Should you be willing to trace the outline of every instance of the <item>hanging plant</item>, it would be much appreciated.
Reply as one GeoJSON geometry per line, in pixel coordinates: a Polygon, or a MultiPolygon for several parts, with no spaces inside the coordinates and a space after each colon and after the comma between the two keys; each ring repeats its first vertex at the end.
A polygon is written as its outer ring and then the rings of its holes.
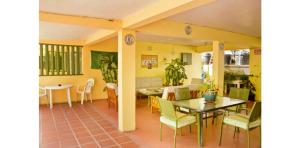
{"type": "Polygon", "coordinates": [[[171,63],[167,63],[168,65],[165,69],[166,85],[169,86],[169,85],[176,86],[183,84],[184,79],[187,79],[187,75],[186,75],[184,66],[180,59],[178,58],[174,59],[172,59],[171,63]]]}

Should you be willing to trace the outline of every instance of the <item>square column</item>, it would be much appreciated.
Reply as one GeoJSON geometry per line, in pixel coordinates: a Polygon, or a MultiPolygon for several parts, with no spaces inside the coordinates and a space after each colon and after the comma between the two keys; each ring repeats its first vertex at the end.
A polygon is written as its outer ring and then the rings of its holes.
{"type": "Polygon", "coordinates": [[[219,42],[220,41],[213,41],[213,79],[215,84],[219,89],[218,95],[224,96],[223,95],[224,77],[224,44],[219,42]]]}
{"type": "Polygon", "coordinates": [[[135,130],[136,126],[136,109],[135,82],[135,48],[136,44],[135,37],[135,32],[131,30],[123,30],[123,29],[118,31],[118,126],[120,131],[131,131],[135,130]]]}

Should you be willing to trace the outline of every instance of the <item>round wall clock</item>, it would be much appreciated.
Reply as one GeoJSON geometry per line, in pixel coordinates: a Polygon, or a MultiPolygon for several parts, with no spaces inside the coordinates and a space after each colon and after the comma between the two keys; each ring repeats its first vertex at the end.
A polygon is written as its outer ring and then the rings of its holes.
{"type": "Polygon", "coordinates": [[[133,35],[131,34],[127,34],[124,38],[126,44],[128,45],[132,45],[134,43],[135,39],[133,35]]]}
{"type": "Polygon", "coordinates": [[[185,28],[185,32],[188,36],[189,35],[192,33],[192,29],[191,26],[187,25],[185,28]]]}

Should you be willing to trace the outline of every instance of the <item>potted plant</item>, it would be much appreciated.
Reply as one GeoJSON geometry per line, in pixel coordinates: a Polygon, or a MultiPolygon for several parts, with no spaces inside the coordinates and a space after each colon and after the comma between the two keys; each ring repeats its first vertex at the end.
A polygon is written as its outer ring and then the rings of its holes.
{"type": "MultiPolygon", "coordinates": [[[[102,72],[103,80],[107,83],[117,83],[118,71],[117,60],[113,58],[115,57],[108,55],[104,55],[106,56],[101,56],[100,59],[101,61],[99,65],[100,71],[102,72]]],[[[106,89],[106,87],[105,87],[103,91],[107,90],[106,89]]]]}
{"type": "Polygon", "coordinates": [[[211,58],[211,54],[209,53],[205,53],[202,58],[203,61],[202,62],[207,65],[209,64],[211,58]]]}
{"type": "Polygon", "coordinates": [[[205,99],[205,101],[215,101],[218,91],[218,88],[215,86],[214,81],[209,81],[206,83],[207,87],[207,88],[203,95],[203,96],[205,99]]]}
{"type": "Polygon", "coordinates": [[[177,86],[183,84],[184,79],[187,79],[187,75],[186,75],[184,66],[180,59],[178,58],[174,59],[172,59],[171,63],[167,63],[168,65],[165,69],[166,84],[164,85],[168,86],[170,85],[174,86],[177,86]]]}

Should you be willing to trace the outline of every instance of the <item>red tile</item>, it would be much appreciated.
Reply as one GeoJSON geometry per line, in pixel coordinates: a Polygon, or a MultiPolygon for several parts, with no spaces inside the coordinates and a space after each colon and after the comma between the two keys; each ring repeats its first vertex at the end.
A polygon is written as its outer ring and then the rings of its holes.
{"type": "Polygon", "coordinates": [[[108,133],[113,137],[117,137],[125,135],[124,134],[118,131],[116,131],[108,133]]]}
{"type": "Polygon", "coordinates": [[[75,133],[76,137],[78,138],[92,136],[86,131],[83,132],[75,133]]]}
{"type": "Polygon", "coordinates": [[[94,136],[97,141],[105,141],[109,139],[110,137],[108,135],[104,134],[102,134],[94,136]]]}
{"type": "Polygon", "coordinates": [[[94,141],[92,137],[88,136],[89,137],[84,137],[78,138],[78,140],[81,145],[94,142],[94,141]]]}
{"type": "Polygon", "coordinates": [[[95,143],[91,143],[87,144],[81,145],[81,148],[98,148],[98,145],[95,143]]]}
{"type": "Polygon", "coordinates": [[[68,147],[78,145],[77,140],[76,142],[75,138],[70,138],[72,139],[61,139],[62,147],[68,147]]]}
{"type": "Polygon", "coordinates": [[[121,147],[123,148],[136,148],[140,147],[136,144],[132,142],[128,143],[121,144],[121,147]]]}
{"type": "Polygon", "coordinates": [[[123,143],[132,142],[129,138],[125,136],[122,136],[120,137],[113,138],[120,144],[123,143]]]}
{"type": "Polygon", "coordinates": [[[41,148],[59,148],[60,147],[58,142],[54,142],[56,143],[43,144],[42,143],[41,148]]]}
{"type": "Polygon", "coordinates": [[[104,133],[104,131],[100,129],[96,129],[96,130],[91,129],[90,132],[94,135],[100,134],[104,133]]]}
{"type": "Polygon", "coordinates": [[[102,147],[104,147],[114,145],[116,144],[113,140],[109,139],[108,140],[102,141],[99,142],[102,147]]]}

